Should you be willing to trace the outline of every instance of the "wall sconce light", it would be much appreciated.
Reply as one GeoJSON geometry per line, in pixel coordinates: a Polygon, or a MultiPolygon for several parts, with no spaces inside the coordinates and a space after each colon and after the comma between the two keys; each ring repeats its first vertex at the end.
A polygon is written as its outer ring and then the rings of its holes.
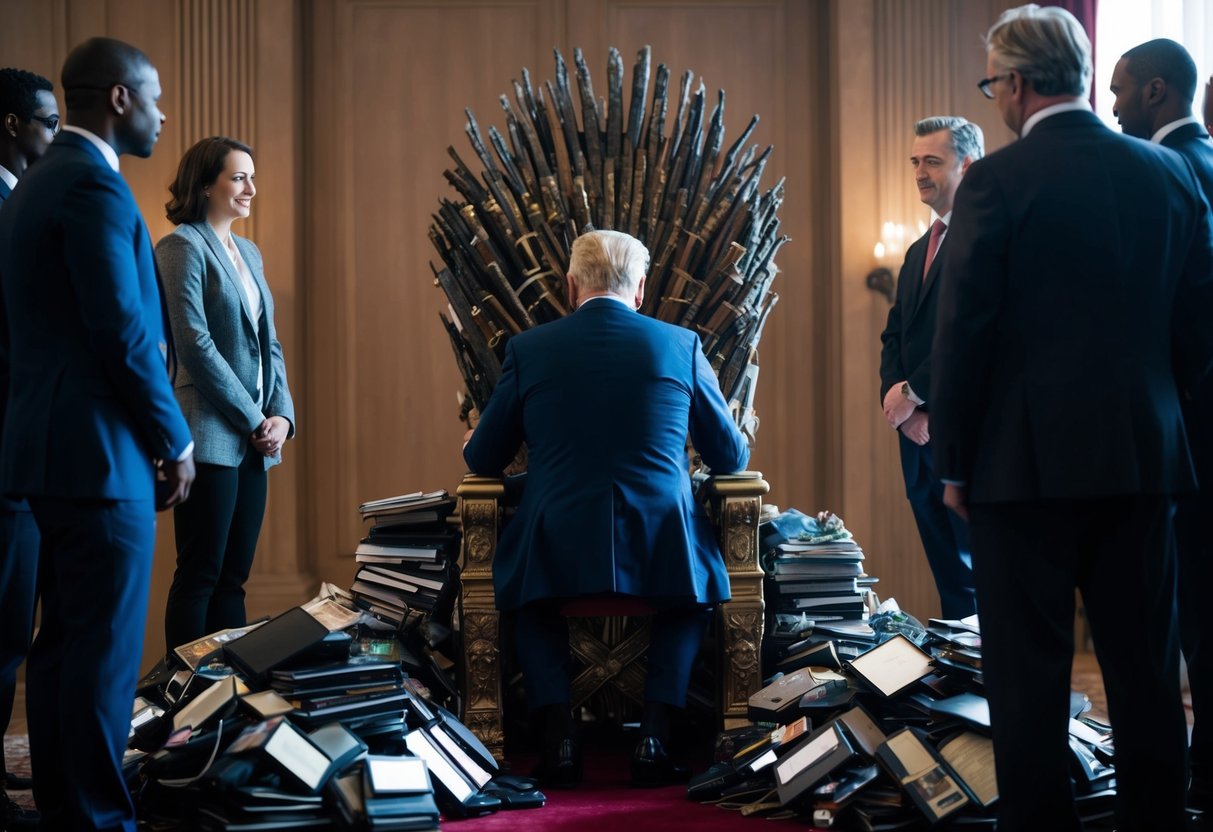
{"type": "Polygon", "coordinates": [[[887,221],[882,224],[881,240],[875,244],[873,251],[874,259],[877,265],[866,275],[865,284],[868,289],[882,295],[890,305],[894,302],[896,284],[893,269],[903,259],[906,248],[907,233],[904,224],[887,221]]]}

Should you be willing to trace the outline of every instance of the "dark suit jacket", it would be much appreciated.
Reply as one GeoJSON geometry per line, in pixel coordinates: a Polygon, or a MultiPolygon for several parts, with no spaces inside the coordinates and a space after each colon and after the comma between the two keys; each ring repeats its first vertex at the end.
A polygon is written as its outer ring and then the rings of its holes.
{"type": "Polygon", "coordinates": [[[595,298],[572,315],[517,335],[508,342],[502,375],[464,456],[472,472],[498,475],[525,440],[528,450],[527,484],[517,512],[504,531],[493,564],[498,608],[509,610],[535,600],[615,593],[665,600],[716,602],[729,599],[729,583],[724,563],[703,508],[692,498],[685,448],[687,435],[710,468],[723,473],[744,469],[749,454],[694,332],[641,315],[612,300],[595,298]]]}
{"type": "MultiPolygon", "coordinates": [[[[7,403],[8,390],[10,378],[7,333],[7,327],[4,321],[5,316],[2,293],[0,296],[0,426],[2,426],[7,403]]],[[[0,495],[0,511],[29,511],[28,501],[23,500],[16,500],[0,495]]],[[[12,192],[6,182],[0,179],[0,211],[12,192]]]]}
{"type": "Polygon", "coordinates": [[[1208,208],[1189,167],[1169,151],[1112,132],[1090,112],[1070,111],[1043,119],[1026,137],[972,165],[958,190],[941,288],[933,360],[932,431],[936,471],[940,478],[967,482],[972,503],[1177,493],[1195,485],[1172,365],[1173,352],[1197,372],[1206,372],[1213,357],[1213,329],[1206,324],[1213,307],[1213,239],[1208,208]]]}
{"type": "Polygon", "coordinates": [[[153,498],[153,458],[176,460],[191,438],[173,394],[166,366],[168,347],[163,306],[148,232],[125,180],[108,166],[100,152],[80,135],[62,133],[39,162],[29,169],[0,214],[0,276],[10,336],[12,377],[0,456],[0,484],[6,492],[39,497],[132,500],[153,498]]]}
{"type": "MultiPolygon", "coordinates": [[[[1185,420],[1200,487],[1213,490],[1213,430],[1213,379],[1195,380],[1186,379],[1188,368],[1180,365],[1181,381],[1187,393],[1183,400],[1185,420]]],[[[1180,127],[1165,136],[1161,141],[1162,145],[1175,151],[1185,158],[1193,168],[1207,200],[1213,201],[1213,140],[1200,124],[1188,124],[1180,127]]]]}
{"type": "Polygon", "coordinates": [[[907,381],[918,396],[927,399],[931,385],[931,354],[938,297],[938,284],[948,237],[944,236],[924,282],[922,275],[930,236],[929,231],[908,247],[898,279],[896,299],[889,312],[886,327],[881,336],[882,346],[880,369],[880,402],[894,384],[907,381]]]}
{"type": "MultiPolygon", "coordinates": [[[[898,278],[896,299],[889,312],[886,327],[882,334],[880,402],[894,384],[907,380],[916,394],[925,400],[931,391],[931,355],[938,298],[938,286],[948,238],[944,237],[924,281],[923,271],[930,235],[929,231],[909,246],[898,278]]],[[[907,486],[912,486],[917,482],[922,469],[919,454],[929,454],[929,446],[921,448],[899,432],[900,458],[907,486]]],[[[930,410],[929,401],[922,409],[930,410]]]]}

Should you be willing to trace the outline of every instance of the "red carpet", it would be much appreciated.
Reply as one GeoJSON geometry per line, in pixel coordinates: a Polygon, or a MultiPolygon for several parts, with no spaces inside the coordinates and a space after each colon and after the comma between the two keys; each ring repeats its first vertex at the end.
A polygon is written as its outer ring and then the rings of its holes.
{"type": "MultiPolygon", "coordinates": [[[[691,829],[706,832],[783,828],[792,825],[803,830],[813,828],[793,821],[773,821],[755,817],[743,818],[738,812],[687,801],[685,786],[674,786],[656,789],[637,789],[630,787],[626,752],[597,751],[591,748],[586,751],[584,782],[575,790],[545,790],[547,805],[538,809],[503,811],[480,818],[442,821],[442,828],[467,832],[641,832],[648,830],[691,829]]],[[[513,760],[513,771],[529,773],[535,759],[519,757],[513,760]]]]}

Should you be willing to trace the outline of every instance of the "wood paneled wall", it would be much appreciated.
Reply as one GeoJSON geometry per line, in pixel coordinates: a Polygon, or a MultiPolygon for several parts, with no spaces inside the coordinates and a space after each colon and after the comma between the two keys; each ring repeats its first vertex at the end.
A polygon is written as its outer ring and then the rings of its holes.
{"type": "MultiPolygon", "coordinates": [[[[776,146],[763,185],[788,180],[782,230],[793,238],[779,255],[779,300],[763,337],[757,404],[761,425],[752,464],[772,483],[771,501],[810,512],[827,507],[842,515],[869,553],[869,568],[908,611],[933,616],[938,603],[905,501],[893,434],[885,425],[877,402],[879,338],[888,304],[863,286],[883,220],[915,224],[927,211],[917,201],[906,159],[916,118],[950,111],[981,122],[992,146],[1007,139],[974,86],[985,70],[980,36],[1005,4],[999,0],[218,0],[0,0],[0,63],[29,68],[55,80],[68,48],[96,33],[122,38],[143,48],[160,70],[168,123],[152,159],[122,162],[155,239],[172,230],[162,211],[181,152],[204,135],[227,134],[251,142],[257,150],[258,192],[252,218],[242,228],[263,250],[298,415],[298,436],[270,477],[270,501],[249,594],[250,613],[274,612],[307,597],[321,579],[348,585],[355,568],[350,555],[362,531],[355,509],[364,500],[417,489],[453,488],[463,472],[456,394],[461,385],[438,314],[445,304],[431,277],[427,226],[439,199],[457,197],[443,177],[449,145],[469,159],[463,107],[471,107],[483,127],[504,125],[497,99],[526,66],[537,83],[552,77],[554,45],[571,61],[574,46],[583,48],[599,92],[605,91],[607,48],[618,47],[627,66],[644,43],[676,76],[691,68],[708,90],[726,90],[726,140],[732,141],[755,112],[763,119],[752,141],[776,146]]],[[[160,528],[144,663],[163,653],[161,614],[173,563],[170,516],[160,528]]]]}

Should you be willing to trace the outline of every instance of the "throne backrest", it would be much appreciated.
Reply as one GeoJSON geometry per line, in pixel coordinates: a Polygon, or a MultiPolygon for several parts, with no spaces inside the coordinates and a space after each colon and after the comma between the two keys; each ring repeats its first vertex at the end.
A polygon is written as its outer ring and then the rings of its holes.
{"type": "Polygon", "coordinates": [[[703,81],[691,95],[692,72],[683,74],[677,99],[670,100],[668,67],[660,65],[649,97],[651,50],[647,45],[638,51],[625,110],[623,62],[617,49],[609,50],[606,106],[600,108],[581,49],[574,50],[577,80],[575,98],[564,57],[555,50],[555,80],[534,88],[527,70],[513,83],[514,103],[502,95],[507,136],[490,126],[487,140],[469,109],[466,132],[483,169],[478,175],[449,147],[455,168],[444,173],[463,201],[442,200],[429,233],[444,265],[432,269],[447,298],[449,315],[441,312],[467,391],[463,418],[472,407],[482,411],[498,379],[508,337],[569,313],[564,286],[572,241],[593,228],[623,230],[644,242],[652,254],[643,313],[696,330],[739,425],[753,443],[757,422],[752,407],[757,375],[757,348],[766,318],[779,297],[770,289],[777,271],[773,258],[787,237],[780,235],[777,213],[783,199],[783,181],[762,193],[758,187],[772,147],[745,146],[759,119],[756,115],[732,145],[724,149],[723,90],[709,116],[703,81]]]}

